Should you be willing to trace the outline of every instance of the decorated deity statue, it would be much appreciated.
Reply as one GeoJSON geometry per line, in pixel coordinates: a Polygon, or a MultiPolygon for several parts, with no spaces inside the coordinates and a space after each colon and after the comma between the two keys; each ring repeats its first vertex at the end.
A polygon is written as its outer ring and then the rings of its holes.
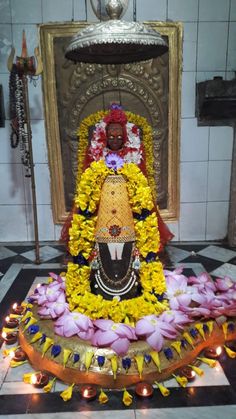
{"type": "MultiPolygon", "coordinates": [[[[126,115],[119,105],[112,105],[109,113],[96,124],[86,153],[82,176],[77,191],[72,226],[69,232],[69,249],[74,258],[74,263],[79,264],[83,263],[90,266],[90,285],[92,294],[100,294],[107,300],[115,299],[119,301],[136,297],[142,294],[142,282],[140,273],[142,277],[141,260],[148,262],[155,261],[162,266],[158,260],[158,253],[165,243],[173,237],[161,218],[156,207],[146,176],[144,147],[141,141],[141,133],[139,127],[128,121],[126,115]],[[78,229],[83,229],[82,216],[86,225],[95,216],[92,236],[94,245],[89,256],[86,251],[88,243],[84,243],[85,247],[81,246],[81,237],[78,229]],[[93,177],[95,172],[98,177],[93,177]]],[[[85,225],[83,234],[87,235],[85,225]]]]}
{"type": "Polygon", "coordinates": [[[191,379],[193,372],[201,376],[203,372],[195,363],[195,359],[214,367],[215,361],[199,354],[211,345],[223,345],[228,355],[235,358],[236,353],[225,343],[236,339],[236,304],[235,300],[236,284],[228,278],[212,280],[206,272],[187,278],[179,266],[174,271],[164,270],[158,257],[161,247],[171,238],[171,234],[160,217],[155,203],[154,194],[152,139],[151,129],[145,119],[129,112],[124,113],[119,107],[113,106],[110,112],[98,112],[83,120],[79,129],[80,145],[78,159],[78,175],[74,206],[69,231],[68,248],[74,260],[68,263],[66,272],[50,273],[49,284],[41,284],[35,291],[25,306],[19,329],[19,342],[34,367],[49,372],[67,383],[72,384],[60,395],[67,401],[72,395],[73,386],[91,382],[105,388],[125,388],[143,380],[155,384],[165,397],[170,391],[160,383],[172,376],[183,387],[187,386],[186,366],[190,369],[187,374],[191,379]],[[88,143],[90,127],[94,127],[90,143],[88,143]]]}

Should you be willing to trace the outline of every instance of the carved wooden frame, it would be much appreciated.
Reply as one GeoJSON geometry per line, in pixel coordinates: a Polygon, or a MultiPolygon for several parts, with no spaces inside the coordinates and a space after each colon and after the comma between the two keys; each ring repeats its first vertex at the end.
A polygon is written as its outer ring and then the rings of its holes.
{"type": "MultiPolygon", "coordinates": [[[[88,25],[88,23],[82,22],[43,24],[39,26],[41,50],[44,68],[43,75],[43,86],[44,98],[45,120],[48,149],[49,164],[51,177],[51,186],[53,214],[55,223],[63,223],[67,216],[65,201],[63,178],[63,168],[60,141],[60,136],[57,99],[56,90],[54,46],[54,39],[57,37],[70,37],[88,25]]],[[[179,154],[180,132],[181,90],[182,56],[182,24],[178,22],[145,22],[150,26],[157,30],[164,36],[168,36],[169,48],[169,85],[168,116],[168,208],[161,211],[162,216],[166,221],[170,221],[178,219],[179,213],[179,154]]]]}

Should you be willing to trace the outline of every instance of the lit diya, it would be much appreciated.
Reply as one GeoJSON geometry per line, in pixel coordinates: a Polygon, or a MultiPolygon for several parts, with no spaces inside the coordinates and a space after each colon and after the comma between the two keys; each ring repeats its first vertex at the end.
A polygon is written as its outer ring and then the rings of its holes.
{"type": "Polygon", "coordinates": [[[31,383],[34,387],[38,388],[42,388],[47,385],[49,381],[49,377],[46,373],[42,372],[40,372],[33,374],[31,377],[31,383]]]}
{"type": "Polygon", "coordinates": [[[189,382],[191,382],[195,380],[196,375],[195,371],[193,371],[191,367],[187,366],[183,367],[179,372],[179,375],[182,376],[186,377],[189,382]]]}
{"type": "Polygon", "coordinates": [[[13,350],[12,359],[17,362],[25,361],[27,357],[26,358],[26,353],[20,348],[19,348],[14,351],[13,350]]]}
{"type": "Polygon", "coordinates": [[[3,332],[2,333],[2,337],[7,345],[9,345],[14,344],[17,340],[17,332],[7,333],[5,331],[3,332]]]}
{"type": "Polygon", "coordinates": [[[25,308],[21,305],[16,304],[18,303],[14,303],[12,307],[14,315],[15,314],[19,314],[19,315],[23,313],[24,309],[25,308]]]}
{"type": "Polygon", "coordinates": [[[8,316],[5,319],[5,325],[9,328],[15,328],[19,325],[19,321],[15,318],[10,318],[12,317],[8,316]]]}
{"type": "Polygon", "coordinates": [[[147,398],[152,396],[154,391],[152,385],[148,383],[144,382],[141,382],[137,384],[135,388],[135,391],[138,396],[141,397],[147,398]]]}
{"type": "Polygon", "coordinates": [[[218,346],[219,347],[212,347],[206,348],[204,352],[204,356],[211,359],[215,359],[219,358],[220,354],[221,356],[222,351],[222,347],[218,346]]]}
{"type": "Polygon", "coordinates": [[[88,401],[93,400],[96,398],[97,392],[96,387],[92,385],[86,385],[82,387],[81,388],[81,393],[82,397],[88,401]]]}

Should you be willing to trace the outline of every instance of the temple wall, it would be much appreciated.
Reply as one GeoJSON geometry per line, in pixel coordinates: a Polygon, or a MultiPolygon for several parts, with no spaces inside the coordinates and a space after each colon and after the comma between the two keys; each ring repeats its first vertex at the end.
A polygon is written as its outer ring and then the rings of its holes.
{"type": "MultiPolygon", "coordinates": [[[[233,129],[229,127],[198,127],[195,115],[195,90],[196,82],[210,79],[214,76],[221,76],[227,79],[233,78],[236,67],[236,0],[130,0],[128,11],[124,18],[132,21],[136,10],[137,20],[167,20],[182,21],[184,25],[181,138],[180,163],[180,218],[178,222],[169,223],[170,227],[175,234],[175,239],[183,241],[214,240],[225,238],[227,230],[233,137],[233,129]]],[[[89,0],[0,0],[0,83],[4,88],[4,98],[6,113],[8,119],[8,82],[9,76],[6,66],[6,61],[12,43],[20,55],[22,30],[26,30],[29,54],[33,54],[34,47],[38,44],[37,33],[37,24],[50,21],[83,20],[95,21],[89,0]]],[[[10,146],[9,133],[9,119],[5,127],[0,129],[0,241],[22,241],[33,240],[33,222],[30,179],[24,177],[24,171],[20,161],[20,150],[12,150],[10,146]]],[[[50,187],[50,179],[47,156],[41,86],[40,77],[35,88],[31,82],[29,88],[32,125],[39,226],[39,240],[53,240],[58,239],[61,227],[54,225],[52,217],[50,187]]]]}

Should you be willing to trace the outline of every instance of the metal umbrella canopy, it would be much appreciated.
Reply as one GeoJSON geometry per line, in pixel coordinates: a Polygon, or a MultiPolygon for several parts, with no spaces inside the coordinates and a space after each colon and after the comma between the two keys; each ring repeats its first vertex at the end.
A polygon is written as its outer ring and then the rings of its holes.
{"type": "Polygon", "coordinates": [[[157,57],[163,54],[168,50],[168,46],[166,42],[158,32],[148,26],[138,22],[133,22],[121,21],[119,18],[123,11],[123,7],[120,0],[110,0],[106,6],[106,10],[109,16],[109,20],[90,25],[74,36],[66,49],[65,56],[72,61],[77,62],[104,64],[120,64],[129,63],[146,60],[157,57]]]}

